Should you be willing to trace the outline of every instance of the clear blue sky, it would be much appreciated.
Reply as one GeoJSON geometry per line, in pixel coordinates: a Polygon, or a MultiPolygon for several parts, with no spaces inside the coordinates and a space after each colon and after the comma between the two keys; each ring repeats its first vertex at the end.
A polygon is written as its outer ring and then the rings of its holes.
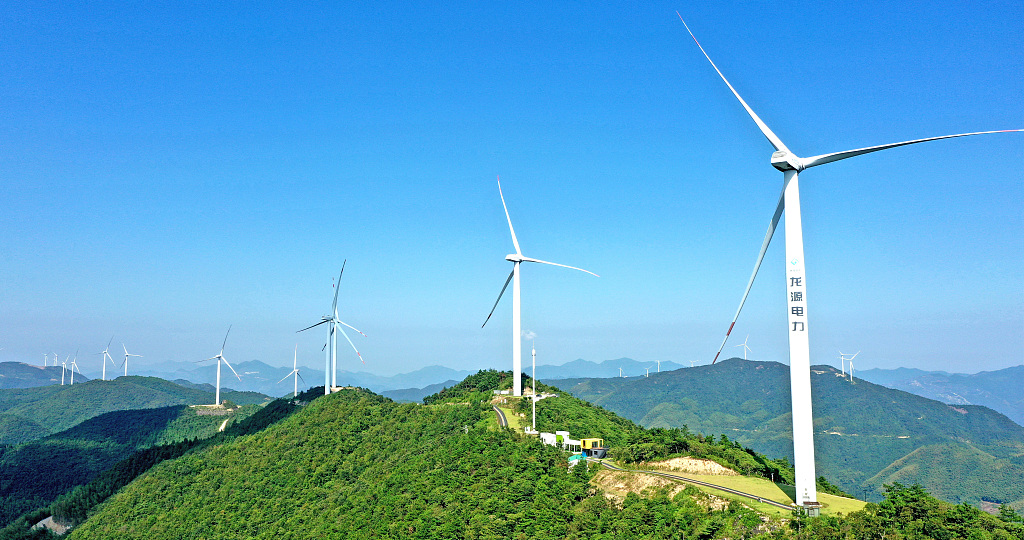
{"type": "MultiPolygon", "coordinates": [[[[114,335],[147,364],[212,357],[230,323],[234,325],[226,357],[286,365],[297,342],[301,363],[321,367],[325,332],[294,334],[329,311],[333,280],[345,258],[340,317],[370,336],[356,336],[366,367],[339,344],[341,368],[390,374],[439,363],[456,369],[509,368],[511,300],[506,297],[486,329],[479,329],[511,266],[503,257],[513,250],[494,181],[499,174],[524,255],[591,269],[601,278],[555,267],[523,266],[523,328],[537,333],[538,362],[556,364],[579,358],[710,362],[736,307],[781,187],[782,175],[768,165],[771,149],[697,49],[674,13],[678,9],[737,90],[792,150],[804,156],[950,133],[1024,127],[1024,5],[1019,2],[647,3],[641,7],[602,7],[587,3],[404,3],[181,3],[7,2],[0,11],[0,352],[0,360],[41,361],[43,353],[95,353],[114,335]]],[[[838,364],[837,349],[861,351],[858,368],[903,366],[969,372],[1018,365],[1024,348],[1024,133],[942,141],[882,152],[812,169],[801,176],[812,362],[838,364]]],[[[749,333],[754,359],[787,361],[782,234],[775,240],[726,354],[749,333]]],[[[98,356],[88,356],[85,372],[98,373],[98,356]]]]}

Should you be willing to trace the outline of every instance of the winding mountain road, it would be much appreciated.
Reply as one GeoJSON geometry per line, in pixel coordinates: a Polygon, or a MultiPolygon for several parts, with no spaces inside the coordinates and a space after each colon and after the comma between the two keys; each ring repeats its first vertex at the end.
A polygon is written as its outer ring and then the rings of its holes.
{"type": "Polygon", "coordinates": [[[793,506],[781,503],[752,494],[747,493],[730,488],[663,472],[659,471],[624,469],[601,460],[591,460],[590,461],[596,461],[608,469],[617,471],[648,474],[660,476],[671,479],[711,488],[727,492],[736,495],[748,498],[786,510],[794,510],[793,506]]]}
{"type": "Polygon", "coordinates": [[[501,409],[494,405],[492,405],[492,409],[493,408],[497,415],[497,419],[499,426],[504,427],[508,427],[508,422],[506,417],[504,413],[501,409]]]}

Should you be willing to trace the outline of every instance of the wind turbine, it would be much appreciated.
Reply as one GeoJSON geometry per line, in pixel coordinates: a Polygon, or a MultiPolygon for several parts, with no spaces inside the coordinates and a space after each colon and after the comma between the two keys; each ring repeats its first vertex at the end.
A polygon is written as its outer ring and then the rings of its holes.
{"type": "Polygon", "coordinates": [[[71,369],[70,367],[71,375],[70,384],[73,385],[74,383],[74,376],[76,368],[80,374],[81,372],[77,365],[77,355],[80,349],[77,350],[74,358],[71,363],[71,369]]]}
{"type": "Polygon", "coordinates": [[[322,316],[321,321],[296,332],[301,332],[329,322],[329,339],[324,348],[328,349],[325,360],[325,395],[330,394],[332,388],[337,386],[337,331],[341,332],[356,353],[362,363],[365,364],[358,350],[343,328],[339,327],[339,324],[351,328],[365,337],[364,333],[339,319],[337,306],[340,283],[347,260],[345,259],[339,275],[333,300],[331,317],[322,316]]]}
{"type": "Polygon", "coordinates": [[[65,374],[67,362],[67,358],[65,358],[65,360],[61,362],[62,370],[62,374],[61,385],[65,385],[65,374]]]}
{"type": "Polygon", "coordinates": [[[660,360],[657,360],[657,372],[660,373],[660,360]]]}
{"type": "Polygon", "coordinates": [[[522,255],[502,193],[499,176],[498,181],[499,193],[506,215],[516,253],[507,255],[505,259],[513,263],[513,269],[506,280],[493,307],[481,327],[485,326],[494,312],[510,281],[513,282],[512,346],[513,396],[522,396],[521,365],[521,344],[520,340],[521,326],[520,263],[529,262],[552,265],[581,271],[599,277],[597,274],[581,268],[526,257],[522,255]]]}
{"type": "Polygon", "coordinates": [[[219,406],[221,403],[220,397],[221,379],[221,362],[227,365],[240,381],[240,377],[233,368],[223,356],[224,349],[226,345],[226,341],[230,332],[231,326],[230,324],[219,353],[213,357],[198,361],[197,363],[216,359],[217,361],[216,387],[215,398],[215,405],[219,406]]]}
{"type": "Polygon", "coordinates": [[[742,344],[734,346],[737,347],[743,347],[744,351],[744,355],[743,359],[747,361],[747,354],[748,352],[752,352],[750,348],[747,346],[747,342],[749,338],[748,334],[745,340],[742,344]]]}
{"type": "Polygon", "coordinates": [[[849,359],[845,358],[850,355],[842,353],[843,352],[839,351],[841,356],[841,362],[843,362],[843,368],[842,373],[845,378],[845,374],[846,376],[845,369],[845,362],[847,361],[851,362],[852,367],[852,361],[861,351],[854,353],[849,359]]]}
{"type": "Polygon", "coordinates": [[[109,353],[109,347],[112,342],[113,336],[108,342],[107,347],[102,351],[95,354],[99,354],[103,355],[102,366],[102,380],[106,380],[106,365],[108,358],[112,365],[116,366],[116,364],[113,360],[109,353]]]}
{"type": "Polygon", "coordinates": [[[43,367],[45,367],[47,366],[48,358],[48,354],[46,353],[44,353],[44,362],[43,367]]]}
{"type": "Polygon", "coordinates": [[[122,364],[124,368],[124,373],[127,377],[128,365],[128,360],[130,356],[138,357],[142,357],[142,355],[133,354],[129,354],[125,346],[122,342],[123,349],[125,354],[124,360],[122,364]]]}
{"type": "Polygon", "coordinates": [[[736,322],[784,209],[788,209],[785,221],[787,313],[787,331],[789,335],[795,469],[796,473],[796,501],[798,505],[817,509],[811,401],[806,283],[798,184],[798,172],[817,166],[882,150],[929,141],[981,134],[1024,131],[1020,129],[966,133],[912,140],[802,158],[792,153],[779,138],[754,112],[722,74],[677,12],[687,30],[706,58],[775,150],[771,157],[771,165],[784,174],[783,188],[741,302],[713,362],[717,360],[736,322]]]}
{"type": "MultiPolygon", "coordinates": [[[[290,376],[294,375],[294,386],[293,399],[297,398],[297,388],[298,380],[301,376],[297,367],[297,345],[296,343],[293,361],[293,370],[288,374],[283,377],[277,384],[281,383],[290,376]]],[[[304,378],[303,381],[305,383],[304,378]]]]}

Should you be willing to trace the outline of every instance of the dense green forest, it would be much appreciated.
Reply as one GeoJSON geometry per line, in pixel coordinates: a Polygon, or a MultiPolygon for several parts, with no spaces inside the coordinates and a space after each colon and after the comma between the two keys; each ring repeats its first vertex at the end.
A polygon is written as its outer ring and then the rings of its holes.
{"type": "Polygon", "coordinates": [[[48,504],[60,495],[88,482],[137,450],[145,448],[212,436],[224,421],[237,422],[255,413],[261,407],[249,404],[230,416],[200,416],[193,408],[180,406],[112,412],[95,417],[65,431],[13,447],[6,447],[0,457],[0,527],[5,525],[24,512],[48,504]]]}
{"type": "MultiPolygon", "coordinates": [[[[841,378],[839,371],[829,366],[812,367],[812,392],[815,421],[815,447],[818,470],[845,491],[869,500],[881,500],[884,483],[920,484],[945,501],[979,503],[982,499],[1024,508],[1024,428],[988,408],[973,406],[951,406],[908,393],[879,386],[857,379],[854,384],[841,378]]],[[[777,363],[730,359],[715,365],[681,369],[638,378],[590,379],[555,381],[573,394],[648,427],[683,428],[710,435],[726,434],[729,438],[766,455],[793,459],[788,367],[777,363]]]]}
{"type": "MultiPolygon", "coordinates": [[[[147,409],[178,405],[213,403],[215,393],[184,387],[156,377],[127,376],[108,381],[94,380],[72,385],[54,385],[20,389],[0,389],[0,444],[16,444],[63,431],[88,419],[108,412],[138,409],[147,409]]],[[[266,403],[270,397],[253,392],[224,392],[221,397],[240,405],[266,403]]]]}
{"type": "MultiPolygon", "coordinates": [[[[159,464],[102,504],[90,518],[72,533],[71,538],[443,538],[790,538],[854,539],[882,532],[886,538],[1024,538],[1024,528],[1012,510],[1004,509],[1003,519],[984,514],[973,507],[940,502],[916,486],[891,485],[885,500],[846,517],[781,519],[763,516],[736,502],[714,510],[705,495],[691,487],[671,497],[664,491],[652,491],[618,500],[606,498],[588,483],[594,469],[568,468],[564,452],[506,429],[496,429],[488,400],[464,401],[454,391],[429,405],[399,404],[362,390],[347,390],[319,399],[257,433],[199,449],[159,464]]],[[[491,393],[481,379],[494,376],[489,373],[467,385],[479,397],[491,393]]]]}

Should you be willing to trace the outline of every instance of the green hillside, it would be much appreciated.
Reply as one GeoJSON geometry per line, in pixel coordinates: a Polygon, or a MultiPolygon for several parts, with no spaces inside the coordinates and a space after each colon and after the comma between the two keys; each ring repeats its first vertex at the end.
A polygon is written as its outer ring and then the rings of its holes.
{"type": "MultiPolygon", "coordinates": [[[[977,503],[983,500],[1024,505],[1024,428],[988,408],[973,406],[952,406],[857,379],[854,384],[842,379],[839,372],[828,365],[812,367],[812,393],[814,410],[817,471],[848,492],[863,498],[880,500],[885,482],[919,483],[948,501],[977,503]]],[[[687,427],[692,431],[708,434],[723,434],[764,454],[792,459],[792,436],[788,366],[772,362],[755,362],[732,359],[714,365],[689,368],[639,378],[589,379],[557,381],[574,394],[648,427],[687,427]]]]}
{"type": "MultiPolygon", "coordinates": [[[[0,389],[27,388],[49,385],[60,385],[62,373],[62,366],[46,366],[46,367],[19,362],[0,362],[0,389]]],[[[77,372],[75,378],[77,382],[90,380],[77,372]]],[[[68,383],[70,380],[70,373],[64,372],[68,383]]]]}
{"type": "Polygon", "coordinates": [[[969,507],[939,502],[916,487],[891,486],[884,502],[846,516],[796,520],[763,515],[736,503],[721,505],[691,487],[672,496],[662,489],[611,500],[589,483],[592,472],[580,466],[569,470],[564,452],[506,429],[495,429],[489,401],[457,401],[462,397],[451,392],[443,402],[430,405],[398,404],[364,390],[347,390],[318,399],[256,433],[232,438],[160,463],[100,505],[88,519],[71,532],[70,539],[146,538],[289,539],[317,538],[559,538],[580,539],[643,538],[776,538],[864,538],[870,533],[891,538],[1024,538],[1024,526],[1015,522],[1020,516],[1006,508],[1002,520],[969,507]]]}
{"type": "MultiPolygon", "coordinates": [[[[93,380],[72,385],[53,385],[30,388],[0,390],[0,444],[16,444],[65,430],[89,418],[108,412],[135,409],[145,409],[181,405],[213,403],[214,393],[183,387],[165,380],[153,377],[127,376],[107,381],[93,380]]],[[[225,392],[221,397],[241,405],[269,402],[269,397],[253,392],[225,392]]]]}

